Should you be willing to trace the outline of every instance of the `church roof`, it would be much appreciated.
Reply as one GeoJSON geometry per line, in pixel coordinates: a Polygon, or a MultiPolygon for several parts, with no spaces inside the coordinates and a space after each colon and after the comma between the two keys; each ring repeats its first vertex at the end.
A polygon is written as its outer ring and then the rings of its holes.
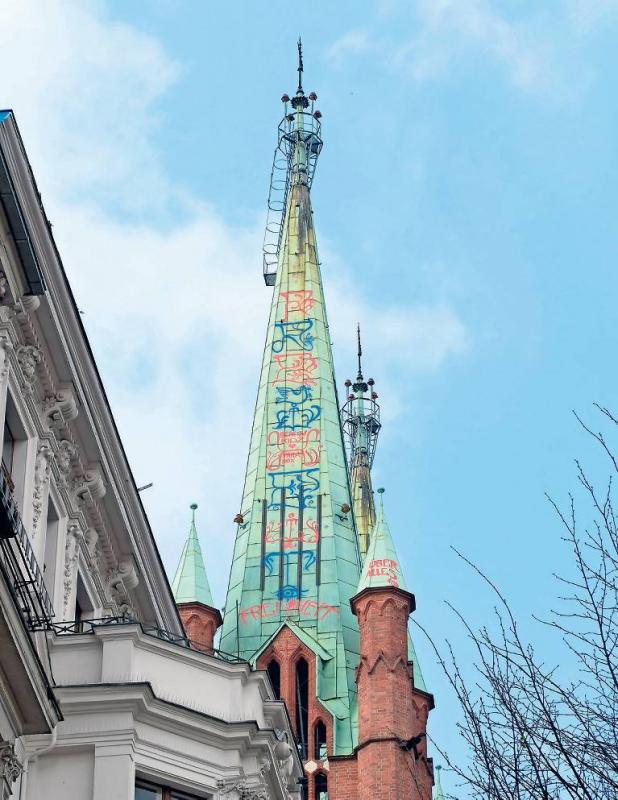
{"type": "Polygon", "coordinates": [[[380,496],[380,501],[375,528],[370,538],[370,542],[358,586],[358,592],[368,588],[391,587],[407,590],[407,588],[391,534],[385,517],[383,499],[384,489],[377,489],[380,496]]]}
{"type": "Polygon", "coordinates": [[[195,524],[195,512],[198,504],[191,504],[192,517],[189,531],[172,584],[172,590],[176,603],[183,603],[198,602],[208,606],[214,607],[203,558],[195,524]]]}

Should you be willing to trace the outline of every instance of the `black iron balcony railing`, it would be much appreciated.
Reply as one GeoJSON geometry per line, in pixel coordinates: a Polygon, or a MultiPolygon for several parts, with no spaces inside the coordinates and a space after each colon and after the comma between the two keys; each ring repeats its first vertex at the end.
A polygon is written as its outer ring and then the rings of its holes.
{"type": "Polygon", "coordinates": [[[23,524],[4,470],[0,470],[0,566],[5,575],[17,606],[29,629],[36,630],[49,628],[53,615],[53,607],[31,544],[23,524]]]}
{"type": "Polygon", "coordinates": [[[201,652],[231,663],[247,663],[244,659],[216,648],[206,649],[198,643],[181,634],[177,634],[155,626],[140,622],[126,616],[112,616],[96,619],[84,619],[53,623],[49,626],[57,635],[88,634],[94,633],[95,628],[123,625],[138,625],[144,634],[175,645],[201,652]]]}

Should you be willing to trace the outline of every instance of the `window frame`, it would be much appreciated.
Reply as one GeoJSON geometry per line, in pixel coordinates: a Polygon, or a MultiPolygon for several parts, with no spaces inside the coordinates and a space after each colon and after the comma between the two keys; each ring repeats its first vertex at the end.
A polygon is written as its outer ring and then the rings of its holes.
{"type": "Polygon", "coordinates": [[[204,800],[206,795],[200,797],[175,788],[154,783],[146,779],[136,778],[135,785],[135,789],[142,788],[158,792],[157,800],[204,800]]]}

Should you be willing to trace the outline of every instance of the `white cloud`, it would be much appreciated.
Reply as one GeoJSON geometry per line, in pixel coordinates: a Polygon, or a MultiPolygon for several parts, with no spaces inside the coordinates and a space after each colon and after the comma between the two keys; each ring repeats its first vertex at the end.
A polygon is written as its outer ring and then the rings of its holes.
{"type": "MultiPolygon", "coordinates": [[[[618,0],[562,0],[558,3],[523,6],[502,4],[494,0],[418,0],[412,5],[391,0],[387,7],[392,22],[399,11],[400,26],[396,35],[372,40],[367,32],[352,31],[338,38],[327,50],[333,61],[341,65],[352,55],[371,54],[379,65],[405,75],[417,82],[425,82],[453,72],[480,55],[489,69],[497,67],[517,90],[561,102],[576,99],[591,79],[591,67],[583,49],[587,38],[618,20],[618,0]]],[[[385,14],[384,4],[378,1],[378,12],[385,14]]]]}
{"type": "Polygon", "coordinates": [[[354,30],[346,33],[330,45],[326,52],[327,58],[333,63],[340,66],[349,56],[364,53],[373,47],[366,32],[358,30],[354,30]]]}
{"type": "Polygon", "coordinates": [[[436,57],[429,52],[438,42],[445,63],[465,47],[471,45],[481,49],[506,68],[513,84],[523,89],[536,89],[545,85],[548,72],[549,54],[543,42],[532,35],[529,23],[525,24],[510,21],[496,12],[487,0],[420,0],[417,8],[422,28],[419,38],[407,46],[411,72],[424,78],[429,60],[436,57]]]}
{"type": "MultiPolygon", "coordinates": [[[[217,568],[209,570],[217,598],[221,600],[227,576],[227,557],[234,531],[231,519],[238,510],[269,299],[260,274],[261,225],[240,228],[227,224],[215,211],[163,172],[153,136],[162,96],[181,72],[155,39],[107,18],[100,4],[6,0],[0,7],[0,71],[3,76],[3,100],[14,107],[73,286],[138,483],[155,483],[143,496],[165,559],[172,569],[186,532],[189,502],[200,502],[200,529],[209,554],[217,554],[217,568]],[[160,227],[158,218],[166,210],[159,198],[182,198],[187,220],[160,227]],[[123,220],[118,208],[140,209],[140,225],[123,220]]],[[[372,318],[372,351],[392,372],[434,370],[467,345],[462,324],[448,305],[376,308],[370,299],[360,295],[339,263],[336,280],[326,279],[333,338],[350,352],[357,319],[372,318]]],[[[393,378],[391,414],[401,389],[393,378]]]]}

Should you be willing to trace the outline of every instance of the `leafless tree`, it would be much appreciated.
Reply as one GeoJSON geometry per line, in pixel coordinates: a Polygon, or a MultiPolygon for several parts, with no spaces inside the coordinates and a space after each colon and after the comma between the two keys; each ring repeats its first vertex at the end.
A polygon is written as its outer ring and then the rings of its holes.
{"type": "Polygon", "coordinates": [[[495,625],[475,630],[458,610],[451,606],[468,633],[476,653],[473,677],[462,667],[449,644],[446,658],[433,646],[464,712],[458,728],[470,751],[467,765],[456,764],[443,752],[449,767],[457,774],[463,795],[492,800],[618,800],[618,528],[612,498],[612,478],[618,474],[618,460],[610,447],[611,435],[618,433],[618,419],[607,409],[596,405],[606,432],[596,432],[576,415],[579,423],[609,460],[611,476],[600,491],[589,478],[580,462],[576,462],[579,486],[578,501],[570,494],[566,510],[549,497],[562,526],[562,538],[573,557],[573,568],[568,575],[556,576],[561,593],[547,619],[537,619],[545,635],[555,634],[562,650],[554,665],[546,665],[534,646],[525,640],[507,599],[489,577],[463,555],[458,554],[496,594],[495,625]]]}

